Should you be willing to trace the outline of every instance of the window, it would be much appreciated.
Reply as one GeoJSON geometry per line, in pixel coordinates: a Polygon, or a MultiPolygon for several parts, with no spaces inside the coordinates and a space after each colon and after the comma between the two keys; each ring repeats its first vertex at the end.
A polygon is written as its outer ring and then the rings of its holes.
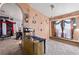
{"type": "Polygon", "coordinates": [[[56,35],[57,37],[61,37],[62,31],[61,26],[61,22],[57,21],[55,24],[56,30],[56,35]]]}
{"type": "Polygon", "coordinates": [[[65,20],[64,21],[64,32],[63,30],[64,34],[64,38],[69,38],[70,40],[71,36],[71,20],[69,19],[65,20]]]}
{"type": "Polygon", "coordinates": [[[57,37],[61,37],[71,39],[73,38],[74,31],[76,28],[76,24],[77,26],[76,22],[76,18],[69,18],[71,19],[66,19],[61,21],[57,21],[55,22],[56,34],[57,37]]]}

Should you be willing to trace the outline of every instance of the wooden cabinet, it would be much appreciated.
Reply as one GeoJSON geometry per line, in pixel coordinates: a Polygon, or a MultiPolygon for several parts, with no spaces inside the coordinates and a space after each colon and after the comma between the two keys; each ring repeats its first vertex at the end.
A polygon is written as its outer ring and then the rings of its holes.
{"type": "Polygon", "coordinates": [[[31,55],[39,55],[44,54],[44,45],[41,41],[41,43],[37,40],[31,41],[33,40],[27,39],[22,41],[23,43],[22,47],[23,45],[23,50],[24,54],[31,55]]]}
{"type": "Polygon", "coordinates": [[[31,55],[40,55],[45,53],[45,39],[38,37],[34,35],[33,31],[29,31],[31,30],[28,28],[24,28],[24,39],[22,41],[22,49],[24,53],[24,54],[31,55]]]}
{"type": "Polygon", "coordinates": [[[23,40],[23,44],[22,47],[23,45],[23,50],[24,54],[28,54],[29,55],[33,54],[33,42],[28,39],[27,40],[23,40]]]}

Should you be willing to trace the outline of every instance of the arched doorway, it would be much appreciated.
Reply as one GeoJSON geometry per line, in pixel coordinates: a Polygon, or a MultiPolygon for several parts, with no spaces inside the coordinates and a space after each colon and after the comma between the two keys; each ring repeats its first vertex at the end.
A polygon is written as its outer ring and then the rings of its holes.
{"type": "MultiPolygon", "coordinates": [[[[15,22],[17,24],[13,24],[12,29],[13,33],[15,34],[15,33],[19,31],[17,30],[21,30],[22,32],[23,28],[22,24],[23,20],[23,14],[21,9],[17,4],[13,3],[3,3],[5,4],[1,4],[0,9],[0,16],[8,17],[10,18],[6,20],[9,22],[12,21],[10,22],[15,22]]],[[[4,27],[2,28],[6,28],[4,30],[2,29],[4,31],[0,31],[3,32],[3,34],[7,34],[7,30],[8,31],[6,27],[7,26],[5,22],[2,26],[4,27]]],[[[4,21],[6,21],[5,18],[4,21]]],[[[8,25],[9,25],[9,24],[8,23],[8,25]]],[[[11,27],[11,24],[10,25],[11,27]]]]}

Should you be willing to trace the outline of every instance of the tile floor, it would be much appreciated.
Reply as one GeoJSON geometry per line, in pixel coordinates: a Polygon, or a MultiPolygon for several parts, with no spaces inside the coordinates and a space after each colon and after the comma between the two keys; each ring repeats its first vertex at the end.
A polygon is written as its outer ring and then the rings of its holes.
{"type": "Polygon", "coordinates": [[[19,46],[19,40],[9,39],[1,41],[0,42],[0,55],[18,55],[22,54],[22,52],[19,46]]]}
{"type": "MultiPolygon", "coordinates": [[[[68,44],[64,44],[64,43],[53,40],[47,40],[46,43],[46,54],[44,55],[79,55],[79,47],[77,46],[70,45],[68,44]]],[[[0,55],[21,55],[22,53],[22,52],[19,46],[19,40],[9,39],[5,39],[7,40],[0,41],[0,55]]]]}
{"type": "Polygon", "coordinates": [[[79,47],[77,46],[72,45],[68,44],[64,44],[64,43],[53,40],[47,40],[46,47],[47,47],[46,51],[46,55],[79,55],[79,47]]]}

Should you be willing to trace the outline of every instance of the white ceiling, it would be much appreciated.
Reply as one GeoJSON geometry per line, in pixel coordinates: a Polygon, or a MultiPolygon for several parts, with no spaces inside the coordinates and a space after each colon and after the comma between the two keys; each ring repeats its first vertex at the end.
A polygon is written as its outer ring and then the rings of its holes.
{"type": "Polygon", "coordinates": [[[31,3],[30,5],[35,9],[39,11],[45,15],[48,16],[50,16],[50,5],[52,4],[46,3],[31,3]]]}
{"type": "Polygon", "coordinates": [[[35,9],[39,11],[45,15],[49,17],[52,15],[52,16],[56,16],[68,13],[75,11],[78,11],[79,9],[79,3],[30,3],[31,6],[35,9]],[[50,6],[50,5],[54,5],[53,11],[51,11],[50,6]]]}

